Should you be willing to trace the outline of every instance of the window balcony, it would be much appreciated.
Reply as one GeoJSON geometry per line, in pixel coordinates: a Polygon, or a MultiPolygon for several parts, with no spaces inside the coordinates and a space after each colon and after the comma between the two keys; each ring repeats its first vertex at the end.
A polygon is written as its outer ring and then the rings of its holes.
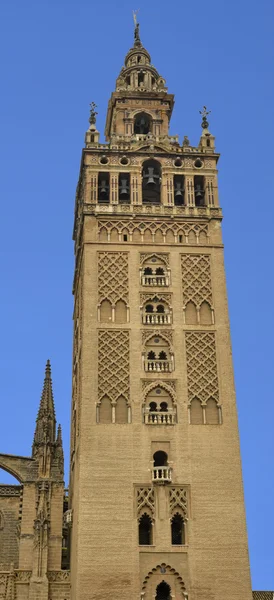
{"type": "Polygon", "coordinates": [[[169,286],[169,277],[164,275],[142,275],[141,280],[142,286],[161,287],[165,287],[169,286]]]}
{"type": "Polygon", "coordinates": [[[169,483],[172,481],[171,476],[172,471],[171,467],[167,466],[162,466],[158,467],[153,467],[152,472],[152,482],[162,484],[169,483]]]}
{"type": "Polygon", "coordinates": [[[172,366],[172,362],[168,360],[162,360],[157,359],[153,360],[145,360],[145,371],[148,372],[172,372],[173,368],[172,366]]]}
{"type": "Polygon", "coordinates": [[[176,423],[176,415],[175,411],[172,410],[171,412],[154,412],[150,411],[144,415],[145,424],[152,425],[175,425],[176,423]]]}
{"type": "Polygon", "coordinates": [[[171,324],[171,314],[159,313],[148,313],[148,312],[144,314],[142,320],[144,324],[161,325],[171,324]]]}

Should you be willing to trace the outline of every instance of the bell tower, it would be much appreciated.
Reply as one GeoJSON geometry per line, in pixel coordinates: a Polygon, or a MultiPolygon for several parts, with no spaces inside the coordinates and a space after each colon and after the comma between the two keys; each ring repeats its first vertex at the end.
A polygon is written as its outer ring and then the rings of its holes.
{"type": "Polygon", "coordinates": [[[217,163],[219,158],[209,127],[207,109],[202,110],[202,132],[198,146],[191,145],[186,135],[182,141],[168,133],[174,100],[140,40],[139,26],[136,22],[133,47],[129,50],[109,102],[105,130],[106,143],[100,143],[96,124],[96,105],[91,105],[90,126],[86,134],[76,195],[74,235],[75,244],[73,381],[70,474],[71,560],[72,600],[129,600],[184,600],[252,600],[229,328],[221,232],[222,215],[218,200],[217,163]]]}

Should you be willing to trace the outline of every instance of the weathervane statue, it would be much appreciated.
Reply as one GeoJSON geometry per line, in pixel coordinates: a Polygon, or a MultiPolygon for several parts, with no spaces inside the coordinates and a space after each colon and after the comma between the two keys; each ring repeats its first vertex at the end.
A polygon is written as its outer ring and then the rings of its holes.
{"type": "Polygon", "coordinates": [[[212,112],[211,111],[207,111],[207,107],[205,106],[204,106],[202,111],[199,111],[202,117],[202,127],[203,129],[207,129],[209,127],[209,123],[207,119],[208,115],[212,112]]]}
{"type": "Polygon", "coordinates": [[[139,30],[139,24],[137,20],[137,15],[139,11],[139,9],[137,10],[133,10],[133,18],[135,27],[134,34],[135,45],[139,45],[141,44],[139,30]]]}

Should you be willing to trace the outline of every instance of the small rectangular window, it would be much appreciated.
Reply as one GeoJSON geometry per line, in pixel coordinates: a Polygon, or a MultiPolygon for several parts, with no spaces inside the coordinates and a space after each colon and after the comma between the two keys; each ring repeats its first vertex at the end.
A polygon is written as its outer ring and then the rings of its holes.
{"type": "Polygon", "coordinates": [[[183,241],[183,235],[180,234],[179,237],[179,243],[182,243],[183,241]]]}
{"type": "Polygon", "coordinates": [[[123,237],[123,239],[125,242],[128,241],[128,238],[127,234],[124,234],[123,237]]]}

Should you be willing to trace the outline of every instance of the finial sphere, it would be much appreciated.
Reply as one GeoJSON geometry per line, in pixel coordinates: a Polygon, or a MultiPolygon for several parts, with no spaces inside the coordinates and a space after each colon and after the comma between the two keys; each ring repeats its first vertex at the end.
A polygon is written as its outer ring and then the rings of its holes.
{"type": "Polygon", "coordinates": [[[198,112],[201,114],[202,118],[202,123],[201,125],[203,129],[207,129],[209,127],[209,123],[207,119],[207,117],[211,112],[212,111],[207,111],[207,107],[205,106],[203,106],[203,110],[198,112]]]}

